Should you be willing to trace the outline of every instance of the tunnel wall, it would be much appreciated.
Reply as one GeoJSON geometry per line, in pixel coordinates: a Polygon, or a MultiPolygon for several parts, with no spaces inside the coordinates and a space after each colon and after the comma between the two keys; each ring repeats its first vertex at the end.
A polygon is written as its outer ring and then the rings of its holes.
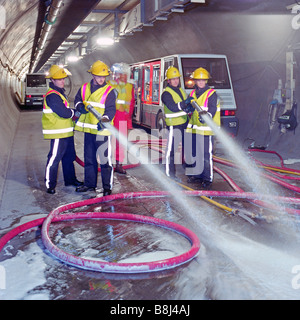
{"type": "Polygon", "coordinates": [[[36,22],[38,14],[39,0],[0,0],[1,11],[0,46],[0,138],[0,202],[1,200],[7,169],[9,165],[9,159],[14,139],[20,116],[20,112],[16,100],[15,92],[21,93],[21,86],[17,74],[28,66],[30,61],[30,57],[32,52],[33,40],[35,36],[36,22]]]}
{"type": "Polygon", "coordinates": [[[0,138],[1,136],[0,143],[0,201],[3,190],[7,169],[9,165],[9,159],[17,126],[19,121],[20,113],[13,98],[14,96],[13,91],[15,87],[15,83],[12,83],[16,80],[6,71],[2,70],[0,77],[0,138]]]}

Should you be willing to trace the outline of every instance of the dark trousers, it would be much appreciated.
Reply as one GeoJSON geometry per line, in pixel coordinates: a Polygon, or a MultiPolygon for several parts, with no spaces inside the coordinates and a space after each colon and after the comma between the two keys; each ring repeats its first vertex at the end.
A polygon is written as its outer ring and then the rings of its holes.
{"type": "Polygon", "coordinates": [[[52,189],[56,188],[57,181],[58,169],[60,161],[62,162],[62,166],[64,179],[65,184],[71,184],[75,182],[76,178],[74,164],[76,158],[76,154],[74,144],[74,137],[55,139],[50,140],[50,149],[47,162],[45,173],[45,179],[46,187],[52,189]]]}
{"type": "Polygon", "coordinates": [[[185,133],[185,140],[186,148],[185,146],[186,171],[186,175],[195,177],[200,179],[204,181],[211,182],[213,181],[213,136],[207,135],[204,136],[199,134],[191,133],[185,133]]]}
{"type": "Polygon", "coordinates": [[[184,133],[187,126],[188,122],[185,123],[180,125],[173,126],[169,126],[167,127],[168,131],[168,136],[166,150],[166,175],[169,176],[174,177],[176,173],[175,156],[175,154],[178,148],[180,143],[182,144],[182,159],[181,159],[183,162],[184,148],[184,133]]]}
{"type": "Polygon", "coordinates": [[[105,190],[112,190],[113,178],[112,153],[111,136],[104,136],[85,133],[84,140],[84,160],[85,164],[84,168],[85,176],[84,181],[84,185],[88,187],[95,188],[97,187],[98,167],[99,167],[98,162],[99,161],[101,169],[102,185],[105,190]]]}

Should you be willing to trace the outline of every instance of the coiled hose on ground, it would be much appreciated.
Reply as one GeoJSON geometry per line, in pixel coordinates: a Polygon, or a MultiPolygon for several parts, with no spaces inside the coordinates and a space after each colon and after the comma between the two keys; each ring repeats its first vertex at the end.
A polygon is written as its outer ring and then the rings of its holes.
{"type": "MultiPolygon", "coordinates": [[[[62,214],[65,211],[93,204],[115,201],[122,199],[144,198],[151,197],[170,197],[171,193],[164,191],[141,191],[137,192],[115,194],[108,196],[80,201],[75,203],[65,205],[55,209],[45,218],[36,219],[16,227],[3,236],[0,240],[0,252],[9,241],[19,234],[34,227],[42,226],[42,239],[45,246],[55,257],[71,265],[85,269],[104,272],[119,273],[134,273],[158,271],[173,268],[189,261],[196,256],[200,248],[200,241],[194,233],[186,228],[177,224],[167,221],[155,218],[123,213],[89,212],[72,213],[62,214]],[[189,239],[191,247],[187,252],[172,258],[159,261],[140,263],[109,263],[109,262],[77,257],[63,251],[53,244],[48,234],[50,224],[54,222],[75,219],[110,219],[132,221],[143,223],[153,224],[157,226],[170,229],[180,234],[189,239]]],[[[300,198],[275,196],[260,195],[259,199],[257,193],[246,192],[239,187],[226,173],[214,165],[214,170],[226,180],[234,191],[225,191],[195,190],[180,183],[177,184],[189,191],[182,191],[183,194],[189,196],[197,196],[230,214],[238,214],[238,210],[227,207],[211,199],[217,197],[232,199],[243,199],[272,210],[278,210],[278,207],[273,204],[275,201],[279,203],[294,205],[300,205],[300,198]]],[[[269,166],[255,160],[259,166],[265,169],[269,172],[278,172],[294,175],[300,175],[300,171],[284,167],[282,160],[281,167],[269,166]]],[[[264,175],[267,179],[295,192],[300,192],[300,188],[284,181],[280,180],[278,175],[275,177],[265,174],[264,175]]],[[[150,141],[140,141],[136,142],[147,146],[153,148],[162,153],[163,139],[156,142],[150,141]]],[[[233,162],[214,156],[214,162],[233,167],[238,167],[233,162]]],[[[293,215],[300,215],[300,210],[292,208],[285,208],[286,212],[293,215]]],[[[138,166],[139,164],[124,166],[127,169],[138,166]]],[[[80,165],[84,166],[84,162],[77,158],[76,160],[80,165]]],[[[279,175],[284,179],[288,179],[291,177],[279,175]]],[[[253,214],[251,217],[256,218],[253,214]]]]}

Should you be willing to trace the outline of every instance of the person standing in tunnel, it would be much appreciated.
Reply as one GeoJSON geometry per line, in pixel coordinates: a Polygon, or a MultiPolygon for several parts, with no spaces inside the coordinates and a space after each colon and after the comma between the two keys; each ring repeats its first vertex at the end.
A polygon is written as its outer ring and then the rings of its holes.
{"type": "Polygon", "coordinates": [[[49,86],[49,89],[45,97],[44,101],[42,121],[44,139],[50,139],[50,148],[45,173],[45,181],[48,194],[54,194],[57,181],[58,167],[61,160],[65,185],[68,186],[72,185],[77,187],[83,184],[83,183],[77,180],[75,173],[74,162],[76,158],[74,143],[74,121],[77,115],[75,111],[69,107],[69,103],[66,96],[64,87],[66,78],[71,74],[68,70],[56,65],[52,65],[46,78],[51,79],[49,86]]]}
{"type": "Polygon", "coordinates": [[[186,131],[186,143],[188,143],[191,148],[187,148],[186,158],[188,163],[186,169],[186,173],[189,183],[198,182],[200,183],[202,188],[209,189],[213,181],[213,137],[214,133],[210,127],[205,122],[202,116],[206,114],[211,117],[216,124],[220,127],[220,103],[216,91],[208,86],[208,81],[211,76],[207,70],[201,67],[192,72],[191,78],[195,81],[194,91],[193,89],[189,96],[196,101],[203,110],[202,115],[195,109],[189,121],[186,131]]]}
{"type": "Polygon", "coordinates": [[[98,168],[98,164],[97,157],[99,157],[101,172],[103,191],[103,196],[110,195],[112,191],[113,181],[112,151],[111,140],[111,132],[102,124],[109,121],[112,126],[116,111],[116,100],[117,94],[113,88],[106,83],[106,77],[110,75],[110,70],[104,62],[97,60],[88,71],[92,76],[92,80],[88,83],[83,84],[77,93],[74,101],[76,110],[82,114],[76,123],[75,130],[84,132],[84,185],[80,186],[75,190],[79,192],[95,191],[97,186],[98,168]],[[89,105],[91,106],[102,115],[101,122],[90,112],[85,107],[89,105]]]}
{"type": "Polygon", "coordinates": [[[188,113],[194,110],[190,103],[191,98],[187,98],[185,91],[180,86],[180,72],[176,67],[172,66],[166,70],[166,79],[168,83],[162,94],[161,99],[164,105],[165,120],[168,131],[168,137],[166,151],[166,175],[171,178],[177,180],[176,174],[175,157],[175,153],[180,143],[182,144],[182,156],[184,153],[184,133],[188,123],[188,113]]]}
{"type": "MultiPolygon", "coordinates": [[[[116,113],[114,123],[115,128],[119,131],[122,136],[127,138],[128,133],[128,129],[132,129],[132,116],[134,108],[135,99],[134,98],[134,89],[133,84],[129,83],[128,80],[130,70],[128,65],[124,63],[114,63],[111,68],[113,79],[109,81],[109,84],[117,91],[118,95],[116,103],[116,113]]],[[[114,171],[121,174],[126,174],[126,170],[123,168],[123,164],[125,156],[125,152],[124,147],[119,141],[117,136],[116,143],[115,152],[116,166],[114,171]]]]}

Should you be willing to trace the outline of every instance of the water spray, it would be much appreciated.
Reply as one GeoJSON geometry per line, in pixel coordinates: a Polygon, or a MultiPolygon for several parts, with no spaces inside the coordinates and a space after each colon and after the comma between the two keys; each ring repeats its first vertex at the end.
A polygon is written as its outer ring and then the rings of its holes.
{"type": "MultiPolygon", "coordinates": [[[[112,132],[116,136],[117,136],[120,142],[123,146],[128,147],[129,153],[135,155],[140,154],[140,149],[135,144],[128,142],[127,138],[120,134],[113,126],[108,123],[107,119],[102,116],[99,112],[92,107],[93,106],[88,105],[87,108],[101,123],[100,127],[106,128],[112,132]],[[104,118],[106,122],[102,124],[104,118]]],[[[178,182],[170,184],[170,179],[156,170],[153,166],[151,162],[149,163],[148,158],[140,155],[140,162],[145,164],[150,164],[150,167],[147,166],[147,170],[149,170],[151,174],[154,174],[158,181],[159,181],[170,191],[174,194],[178,194],[176,193],[182,190],[176,186],[178,186],[185,189],[192,190],[182,184],[178,182]],[[172,188],[170,187],[172,184],[172,188]]],[[[245,216],[236,209],[232,209],[221,204],[205,196],[200,197],[207,202],[212,204],[219,208],[226,211],[227,213],[235,215],[239,215],[245,218],[245,216]]],[[[246,220],[252,223],[254,222],[248,218],[246,220]]],[[[182,206],[183,201],[182,200],[178,202],[182,206]]],[[[183,209],[186,210],[186,206],[184,206],[183,209]]]]}
{"type": "MultiPolygon", "coordinates": [[[[274,194],[279,195],[279,193],[273,186],[271,192],[269,183],[264,177],[262,170],[256,166],[254,162],[249,160],[249,159],[245,154],[234,142],[231,137],[229,137],[227,133],[218,126],[217,126],[213,120],[199,105],[195,100],[191,100],[191,104],[207,124],[213,131],[218,139],[223,145],[225,149],[235,161],[242,174],[244,181],[253,191],[257,193],[257,197],[259,200],[261,196],[267,194],[274,194]]],[[[278,211],[285,211],[285,208],[280,207],[278,211]]]]}

